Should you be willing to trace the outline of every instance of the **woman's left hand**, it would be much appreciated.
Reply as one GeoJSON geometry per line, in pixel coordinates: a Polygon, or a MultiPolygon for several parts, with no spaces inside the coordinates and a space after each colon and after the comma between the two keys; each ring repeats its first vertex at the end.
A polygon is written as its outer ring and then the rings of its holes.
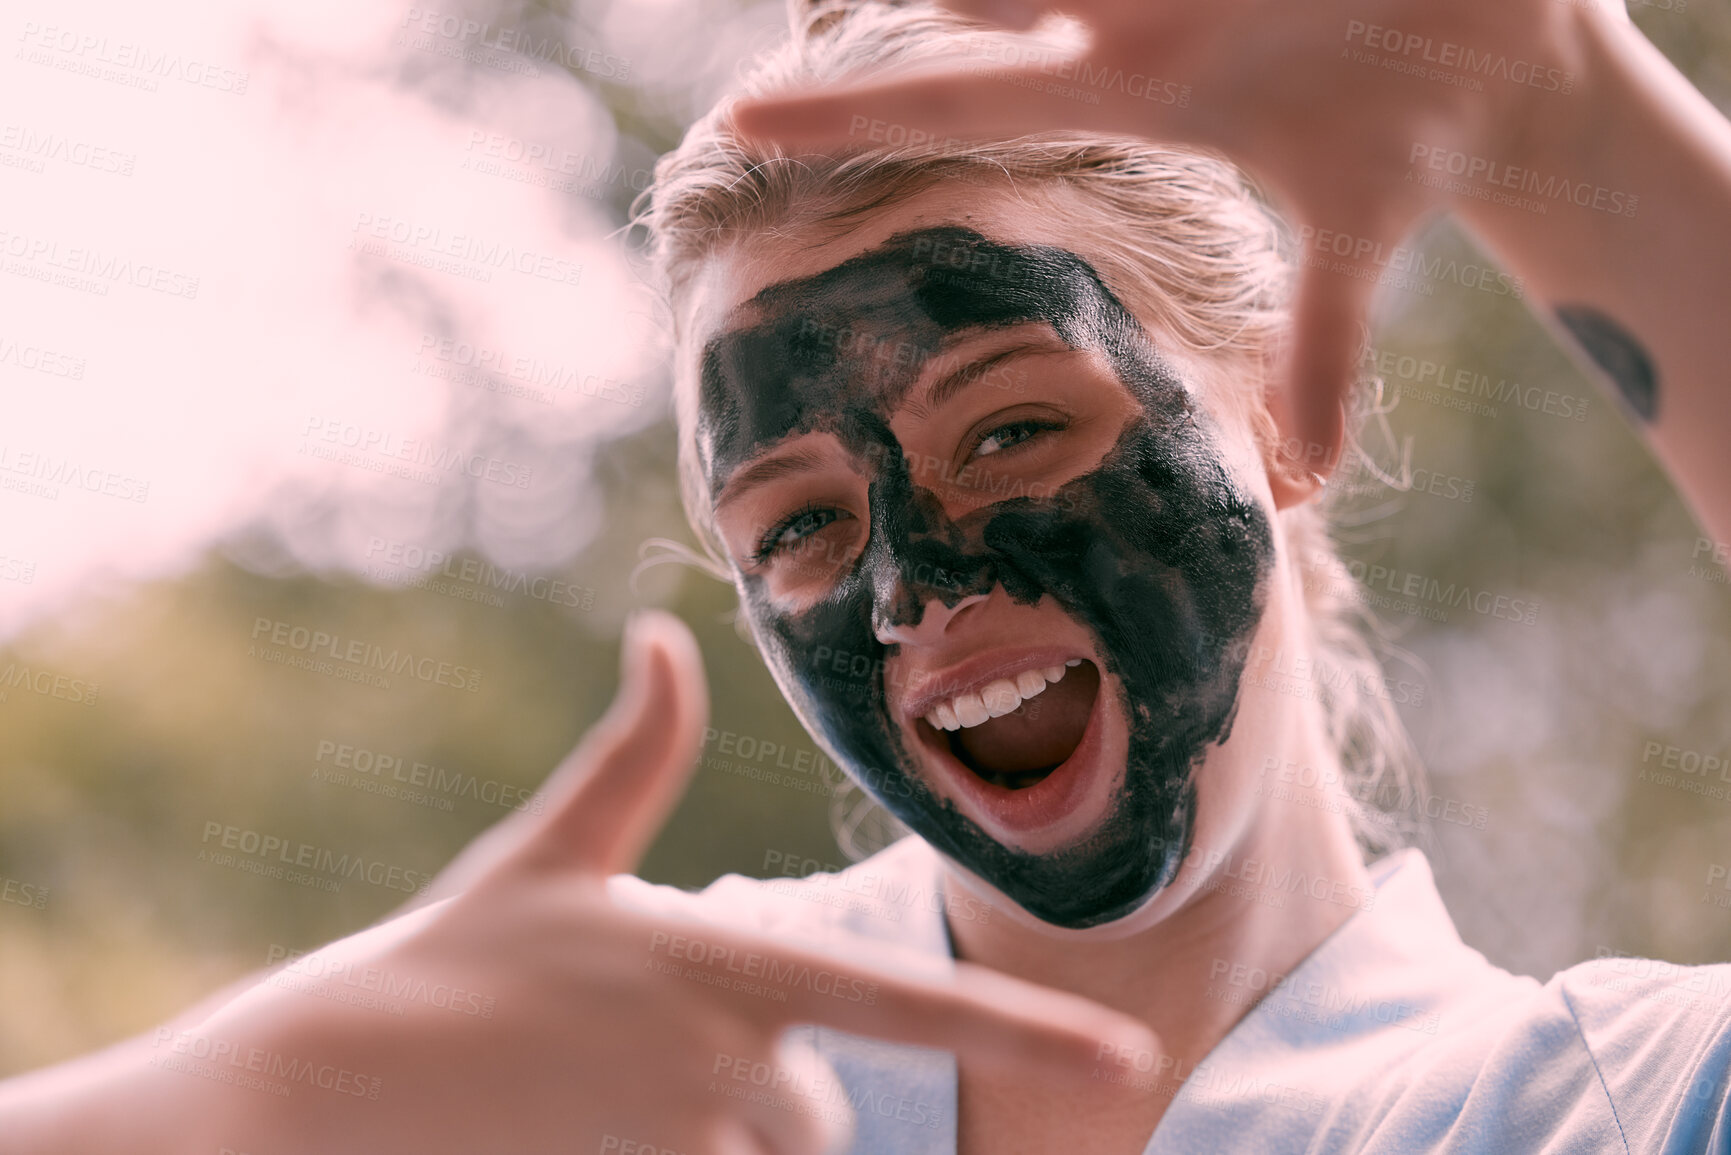
{"type": "MultiPolygon", "coordinates": [[[[1606,17],[1557,0],[1398,0],[1373,4],[1360,0],[1214,0],[1073,0],[1062,7],[1092,29],[1092,44],[1080,57],[1036,49],[1005,60],[964,60],[941,71],[745,104],[734,113],[741,132],[793,146],[862,144],[919,131],[931,137],[998,137],[1065,129],[1142,136],[1220,150],[1268,185],[1307,242],[1285,388],[1270,398],[1292,454],[1305,469],[1328,471],[1340,444],[1345,393],[1352,382],[1371,294],[1392,253],[1420,216],[1449,199],[1429,162],[1440,157],[1514,158],[1530,154],[1545,101],[1568,100],[1576,78],[1567,51],[1575,21],[1606,17]]],[[[1047,5],[1019,0],[953,0],[948,6],[967,16],[1031,26],[1047,5]]]]}

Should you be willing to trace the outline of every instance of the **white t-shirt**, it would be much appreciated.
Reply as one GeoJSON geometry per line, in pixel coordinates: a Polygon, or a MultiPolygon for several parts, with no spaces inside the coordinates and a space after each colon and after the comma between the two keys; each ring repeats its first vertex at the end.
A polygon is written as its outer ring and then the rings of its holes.
{"type": "MultiPolygon", "coordinates": [[[[1731,965],[1691,967],[1627,958],[1598,959],[1566,969],[1544,984],[1497,968],[1459,939],[1422,852],[1408,848],[1370,867],[1377,893],[1252,1009],[1185,1079],[1151,1138],[1145,1155],[1241,1151],[1267,1155],[1559,1152],[1731,1153],[1731,965]]],[[[622,875],[609,880],[612,896],[630,908],[764,933],[848,959],[940,972],[953,964],[945,918],[989,917],[991,911],[943,892],[940,859],[922,840],[912,837],[841,873],[763,881],[728,875],[696,894],[622,875]]],[[[800,1028],[798,1034],[828,1062],[830,1072],[790,1076],[741,1066],[718,1074],[718,1094],[771,1096],[785,1108],[831,1119],[852,1112],[859,1155],[946,1155],[955,1151],[956,1069],[950,1054],[865,1040],[830,1029],[800,1028]]],[[[1265,976],[1227,969],[1203,996],[1249,1002],[1269,984],[1265,976]]],[[[1132,1066],[1102,1068],[1102,1078],[1149,1078],[1132,1066]]]]}

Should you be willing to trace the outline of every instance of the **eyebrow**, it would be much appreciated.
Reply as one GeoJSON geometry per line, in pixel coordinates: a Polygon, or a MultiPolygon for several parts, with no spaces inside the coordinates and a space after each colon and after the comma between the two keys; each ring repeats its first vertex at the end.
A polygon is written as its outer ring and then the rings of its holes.
{"type": "Polygon", "coordinates": [[[831,463],[829,456],[811,449],[796,449],[756,461],[735,471],[716,498],[714,507],[718,510],[744,494],[749,489],[788,477],[814,472],[828,467],[831,463]]]}
{"type": "Polygon", "coordinates": [[[987,356],[970,360],[959,367],[934,379],[924,392],[919,404],[928,411],[938,408],[993,369],[1007,362],[1030,355],[1075,352],[1074,347],[1053,336],[1043,335],[1023,340],[987,356]]]}

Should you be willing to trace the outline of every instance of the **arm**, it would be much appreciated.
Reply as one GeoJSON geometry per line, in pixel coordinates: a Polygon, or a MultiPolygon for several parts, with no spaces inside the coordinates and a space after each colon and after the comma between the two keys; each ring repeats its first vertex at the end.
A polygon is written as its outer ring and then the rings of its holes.
{"type": "Polygon", "coordinates": [[[650,917],[613,903],[605,879],[634,865],[685,787],[708,718],[697,644],[674,619],[652,614],[627,634],[625,683],[613,707],[550,781],[548,813],[517,812],[457,862],[449,896],[369,928],[107,1051],[0,1084],[0,1155],[217,1155],[222,1151],[313,1155],[604,1150],[609,1138],[692,1154],[762,1150],[815,1155],[833,1141],[832,1123],[776,1105],[715,1093],[716,1060],[782,1069],[784,1029],[800,1022],[961,1052],[986,1067],[1088,1091],[1097,1056],[1106,1045],[1152,1051],[1158,1044],[1144,1026],[1093,1003],[963,964],[952,982],[918,978],[792,948],[766,937],[704,926],[705,959],[668,960],[696,924],[650,917]],[[828,970],[871,984],[875,999],[852,1004],[789,978],[828,970]],[[777,998],[734,992],[730,959],[766,959],[763,984],[781,983],[777,998]],[[332,995],[379,991],[397,1005],[390,1010],[332,995]]]}
{"type": "Polygon", "coordinates": [[[1731,283],[1731,125],[1632,26],[1573,9],[1573,44],[1563,46],[1581,83],[1572,99],[1547,101],[1523,127],[1508,155],[1537,175],[1639,197],[1631,213],[1606,212],[1612,198],[1599,194],[1601,208],[1554,202],[1544,215],[1456,196],[1454,211],[1533,287],[1535,309],[1563,318],[1558,337],[1605,373],[1699,519],[1715,539],[1731,541],[1731,371],[1731,346],[1726,329],[1731,283]]]}
{"type": "Polygon", "coordinates": [[[0,1082],[0,1151],[7,1155],[54,1155],[99,1151],[111,1155],[163,1155],[184,1150],[219,1151],[223,1145],[225,1099],[210,1089],[155,1067],[149,1041],[141,1036],[98,1053],[0,1082]]]}

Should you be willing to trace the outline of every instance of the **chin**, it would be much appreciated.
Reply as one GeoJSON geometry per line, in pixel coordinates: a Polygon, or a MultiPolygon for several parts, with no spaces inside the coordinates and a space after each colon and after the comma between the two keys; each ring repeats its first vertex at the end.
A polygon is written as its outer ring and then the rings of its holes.
{"type": "Polygon", "coordinates": [[[1170,915],[1176,904],[1170,897],[1174,893],[1169,886],[1154,890],[1139,904],[1111,918],[1081,926],[1053,923],[1033,913],[961,863],[939,851],[947,870],[995,912],[1025,928],[1058,941],[1076,943],[1104,943],[1118,941],[1135,936],[1157,925],[1170,915]]]}

